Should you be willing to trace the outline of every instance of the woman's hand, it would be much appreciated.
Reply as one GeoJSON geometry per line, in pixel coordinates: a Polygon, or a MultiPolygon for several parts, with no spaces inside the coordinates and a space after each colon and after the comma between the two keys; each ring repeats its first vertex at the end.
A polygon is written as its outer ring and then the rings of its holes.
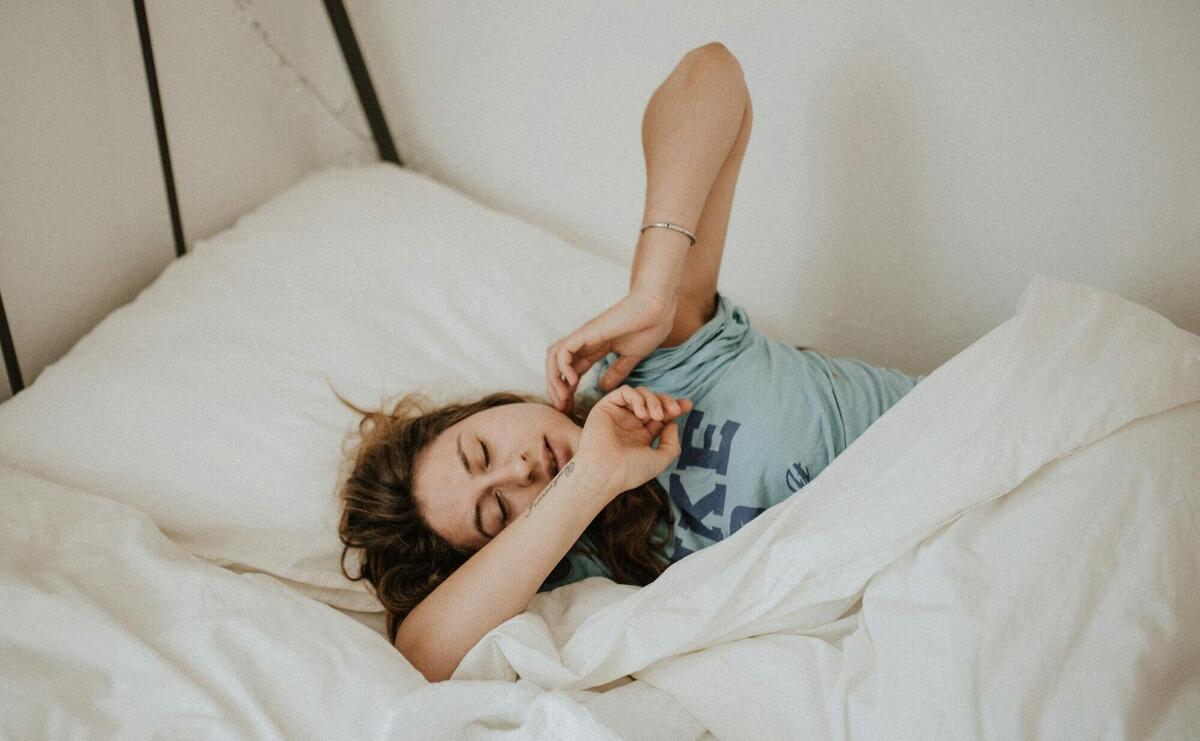
{"type": "Polygon", "coordinates": [[[600,380],[600,389],[606,391],[612,389],[624,379],[641,360],[661,345],[672,329],[675,307],[674,303],[648,291],[631,291],[627,296],[571,333],[552,344],[547,351],[545,363],[548,396],[558,410],[564,412],[569,409],[580,378],[590,367],[612,351],[620,355],[600,380]]]}
{"type": "Polygon", "coordinates": [[[692,409],[691,400],[674,398],[665,394],[658,394],[646,388],[622,385],[599,400],[589,413],[584,425],[578,448],[572,460],[578,459],[585,469],[600,477],[603,489],[614,497],[647,481],[664,470],[681,452],[678,424],[672,420],[692,409]],[[651,442],[659,437],[658,448],[651,448],[651,442]]]}

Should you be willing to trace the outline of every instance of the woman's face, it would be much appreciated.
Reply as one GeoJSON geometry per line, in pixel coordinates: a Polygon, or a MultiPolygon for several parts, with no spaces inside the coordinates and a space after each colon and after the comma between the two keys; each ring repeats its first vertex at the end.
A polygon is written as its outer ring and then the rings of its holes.
{"type": "Polygon", "coordinates": [[[547,404],[513,402],[478,412],[446,429],[419,453],[414,464],[413,493],[433,530],[455,546],[478,550],[527,509],[577,449],[582,430],[569,418],[547,404]]]}

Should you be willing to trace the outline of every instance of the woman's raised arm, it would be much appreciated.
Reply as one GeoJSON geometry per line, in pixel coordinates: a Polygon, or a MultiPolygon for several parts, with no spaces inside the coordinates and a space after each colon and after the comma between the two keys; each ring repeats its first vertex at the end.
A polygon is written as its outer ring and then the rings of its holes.
{"type": "Polygon", "coordinates": [[[690,246],[687,236],[669,229],[650,228],[640,234],[631,272],[630,292],[644,290],[659,296],[670,296],[675,307],[672,330],[662,345],[680,344],[713,315],[716,287],[737,179],[752,127],[752,111],[749,93],[739,61],[724,45],[714,42],[691,50],[654,93],[644,114],[642,135],[647,171],[647,189],[642,223],[669,222],[695,228],[696,243],[690,246]]]}
{"type": "Polygon", "coordinates": [[[650,228],[640,233],[631,272],[629,294],[604,312],[552,344],[546,355],[547,393],[560,411],[569,407],[581,375],[610,351],[620,355],[599,383],[605,392],[619,385],[638,362],[657,347],[680,344],[709,319],[715,310],[716,287],[735,186],[751,129],[752,117],[749,94],[739,62],[725,46],[715,42],[690,50],[651,96],[643,118],[642,137],[647,169],[646,201],[642,223],[669,222],[694,230],[696,245],[675,229],[650,228]]]}

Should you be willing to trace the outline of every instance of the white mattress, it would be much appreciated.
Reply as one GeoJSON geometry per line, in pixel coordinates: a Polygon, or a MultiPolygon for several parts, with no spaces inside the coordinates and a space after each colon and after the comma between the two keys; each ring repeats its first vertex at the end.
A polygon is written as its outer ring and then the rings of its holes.
{"type": "MultiPolygon", "coordinates": [[[[84,364],[65,357],[58,371],[0,407],[0,725],[7,737],[661,738],[1182,738],[1200,724],[1200,340],[1137,304],[1085,287],[1039,277],[1032,282],[1014,316],[931,374],[802,491],[721,542],[677,563],[641,590],[594,577],[535,597],[529,608],[483,638],[448,682],[431,685],[364,618],[336,610],[343,586],[300,583],[265,567],[238,574],[165,525],[165,518],[186,529],[187,518],[171,511],[171,459],[158,457],[143,476],[135,458],[106,463],[104,439],[75,459],[54,448],[53,425],[65,425],[50,391],[105,388],[84,364]],[[124,498],[120,482],[138,487],[137,499],[124,498]]],[[[297,245],[282,276],[323,275],[334,281],[378,265],[357,254],[350,269],[297,245]]],[[[567,325],[621,280],[609,267],[598,267],[605,288],[569,305],[569,293],[511,297],[510,306],[562,302],[567,325]]],[[[197,288],[235,257],[216,243],[211,259],[179,266],[173,279],[197,288]]],[[[519,349],[505,361],[508,377],[535,388],[543,345],[519,349]]],[[[431,200],[410,175],[376,169],[355,182],[374,188],[395,177],[423,209],[431,200]]],[[[521,324],[528,338],[556,327],[516,310],[496,318],[521,324]]],[[[102,357],[121,334],[101,328],[89,338],[88,357],[102,357]]],[[[436,282],[437,260],[411,260],[406,267],[431,271],[394,280],[436,282]]],[[[336,438],[339,428],[312,405],[310,426],[336,438]]],[[[273,393],[311,400],[312,389],[275,382],[273,393]]],[[[440,207],[461,209],[478,225],[482,208],[447,197],[440,207]]],[[[301,220],[295,197],[274,204],[274,213],[301,220]]],[[[298,328],[301,343],[312,343],[337,327],[298,328]]],[[[328,198],[357,176],[322,180],[333,189],[308,191],[328,198]]],[[[359,376],[360,389],[410,382],[359,376]]],[[[93,431],[101,423],[74,406],[80,424],[93,431]]],[[[437,367],[469,367],[470,352],[437,367]]],[[[363,365],[339,367],[348,385],[363,365]]],[[[445,297],[430,302],[454,312],[445,297]]]]}

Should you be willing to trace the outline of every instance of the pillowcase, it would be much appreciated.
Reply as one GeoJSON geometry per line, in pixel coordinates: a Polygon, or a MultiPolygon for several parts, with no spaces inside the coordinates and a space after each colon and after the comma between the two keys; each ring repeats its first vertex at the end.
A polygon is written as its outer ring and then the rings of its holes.
{"type": "Polygon", "coordinates": [[[351,582],[341,574],[337,491],[347,472],[359,416],[337,401],[330,386],[362,408],[377,408],[412,390],[445,402],[503,389],[544,395],[544,356],[547,346],[624,295],[630,267],[585,250],[517,218],[492,210],[418,173],[384,162],[356,168],[333,168],[309,176],[170,264],[136,299],[112,312],[26,389],[0,406],[0,463],[143,509],[167,535],[196,556],[234,569],[270,573],[325,603],[351,610],[381,610],[364,582],[351,582]]]}

